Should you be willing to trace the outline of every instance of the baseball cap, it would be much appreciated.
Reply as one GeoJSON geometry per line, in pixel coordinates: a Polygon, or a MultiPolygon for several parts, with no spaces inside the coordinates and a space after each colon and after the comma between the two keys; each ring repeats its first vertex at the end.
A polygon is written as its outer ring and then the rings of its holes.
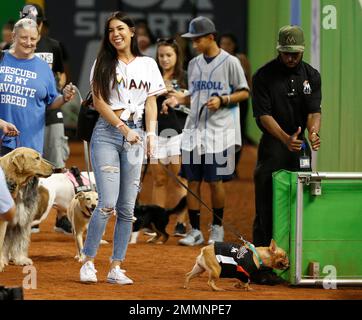
{"type": "Polygon", "coordinates": [[[198,16],[200,17],[195,18],[190,22],[189,27],[189,32],[182,35],[181,36],[181,37],[188,38],[193,38],[202,36],[207,35],[212,33],[216,33],[216,31],[214,23],[208,18],[203,16],[198,16]]]}
{"type": "Polygon", "coordinates": [[[305,47],[304,36],[303,31],[299,26],[293,25],[289,25],[282,27],[279,31],[279,37],[278,41],[277,50],[281,52],[288,52],[292,53],[299,52],[303,52],[305,47]]]}
{"type": "Polygon", "coordinates": [[[44,16],[43,9],[37,4],[32,4],[28,5],[25,5],[21,11],[20,12],[20,18],[29,18],[37,21],[38,25],[41,22],[46,20],[46,18],[44,16]]]}

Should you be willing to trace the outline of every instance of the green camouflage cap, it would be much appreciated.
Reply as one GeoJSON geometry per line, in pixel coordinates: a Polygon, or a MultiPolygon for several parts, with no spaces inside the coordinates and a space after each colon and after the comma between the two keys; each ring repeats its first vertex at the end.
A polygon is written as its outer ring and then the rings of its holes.
{"type": "Polygon", "coordinates": [[[282,27],[279,31],[279,37],[278,41],[277,50],[281,52],[292,52],[290,53],[299,52],[303,52],[305,47],[303,30],[298,26],[294,25],[293,26],[289,25],[282,27]]]}

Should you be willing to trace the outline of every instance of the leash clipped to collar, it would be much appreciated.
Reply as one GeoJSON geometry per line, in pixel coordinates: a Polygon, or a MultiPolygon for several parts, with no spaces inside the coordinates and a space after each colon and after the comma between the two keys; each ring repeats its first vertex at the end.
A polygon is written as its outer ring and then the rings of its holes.
{"type": "Polygon", "coordinates": [[[241,236],[240,235],[240,240],[251,249],[257,258],[260,266],[264,265],[263,264],[262,260],[261,260],[260,256],[257,252],[257,250],[256,250],[254,245],[248,241],[246,240],[241,236]]]}

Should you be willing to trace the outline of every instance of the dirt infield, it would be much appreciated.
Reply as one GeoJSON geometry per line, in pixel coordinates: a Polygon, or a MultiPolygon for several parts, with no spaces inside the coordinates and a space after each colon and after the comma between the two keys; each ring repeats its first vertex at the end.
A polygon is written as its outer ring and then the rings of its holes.
{"type": "MultiPolygon", "coordinates": [[[[182,288],[184,274],[190,270],[199,251],[200,247],[183,247],[176,244],[179,238],[171,237],[165,245],[146,244],[147,236],[141,235],[137,244],[129,246],[126,260],[123,267],[127,269],[128,275],[136,282],[131,286],[122,286],[107,284],[106,279],[112,247],[111,244],[101,246],[96,261],[97,274],[99,282],[94,285],[87,285],[79,283],[79,272],[80,264],[74,260],[75,252],[75,244],[72,237],[60,234],[53,231],[55,216],[53,212],[40,227],[41,233],[32,235],[30,254],[36,268],[37,288],[24,290],[25,299],[30,300],[46,299],[57,300],[69,299],[74,300],[92,299],[125,300],[245,300],[276,299],[280,300],[289,299],[362,299],[362,288],[340,288],[336,290],[326,290],[319,288],[299,288],[281,285],[272,287],[256,285],[252,285],[254,291],[246,292],[235,289],[232,280],[222,279],[218,282],[219,286],[228,291],[212,293],[207,285],[207,277],[204,275],[192,281],[190,289],[186,290],[182,288]]],[[[251,239],[251,229],[254,212],[254,193],[252,177],[256,159],[256,148],[246,145],[238,168],[239,178],[226,184],[226,190],[227,198],[225,215],[225,222],[234,226],[246,239],[251,239]]],[[[22,267],[14,266],[8,266],[0,276],[0,284],[7,286],[21,286],[26,275],[22,267]]],[[[75,165],[84,170],[83,149],[81,143],[71,143],[72,158],[68,161],[67,166],[75,165]]],[[[141,194],[141,202],[150,203],[151,193],[149,173],[146,175],[141,194]]],[[[201,215],[202,231],[207,237],[211,217],[207,210],[202,210],[201,215]]],[[[112,243],[114,218],[112,218],[107,227],[105,239],[112,243]]],[[[209,190],[203,186],[202,193],[206,203],[210,204],[209,190]]],[[[230,241],[237,241],[232,233],[226,229],[225,240],[230,241]]],[[[171,221],[168,227],[168,233],[172,233],[176,217],[171,217],[171,221]]],[[[174,205],[177,200],[170,197],[170,206],[174,205]]]]}

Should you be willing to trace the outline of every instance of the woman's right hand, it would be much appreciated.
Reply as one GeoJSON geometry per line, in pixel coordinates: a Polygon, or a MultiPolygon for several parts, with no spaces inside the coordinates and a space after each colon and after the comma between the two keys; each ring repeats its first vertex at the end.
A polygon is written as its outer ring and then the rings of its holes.
{"type": "Polygon", "coordinates": [[[124,125],[126,126],[122,126],[120,131],[126,138],[127,142],[128,142],[132,145],[137,143],[141,143],[142,141],[142,140],[138,133],[135,131],[131,129],[128,126],[124,125]]]}

